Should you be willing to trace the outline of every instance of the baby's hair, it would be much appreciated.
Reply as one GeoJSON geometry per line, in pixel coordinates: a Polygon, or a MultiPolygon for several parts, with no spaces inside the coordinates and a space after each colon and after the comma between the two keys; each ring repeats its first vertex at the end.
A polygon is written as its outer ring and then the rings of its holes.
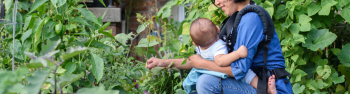
{"type": "Polygon", "coordinates": [[[190,30],[190,35],[194,43],[201,47],[207,48],[208,47],[218,38],[216,25],[210,20],[205,18],[197,18],[199,19],[194,20],[191,25],[190,30]]]}

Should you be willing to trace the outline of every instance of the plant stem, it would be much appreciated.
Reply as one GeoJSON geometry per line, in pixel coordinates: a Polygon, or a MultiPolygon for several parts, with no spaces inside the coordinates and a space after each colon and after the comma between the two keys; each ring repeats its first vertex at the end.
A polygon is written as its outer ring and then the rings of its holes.
{"type": "Polygon", "coordinates": [[[56,72],[58,67],[56,64],[56,67],[54,71],[54,75],[55,85],[55,89],[53,94],[56,94],[57,92],[57,79],[56,74],[57,76],[56,72]]]}
{"type": "Polygon", "coordinates": [[[129,49],[125,58],[125,64],[127,64],[127,59],[129,55],[131,49],[132,43],[132,41],[141,33],[139,33],[135,36],[134,37],[131,41],[130,46],[129,44],[129,49]]]}

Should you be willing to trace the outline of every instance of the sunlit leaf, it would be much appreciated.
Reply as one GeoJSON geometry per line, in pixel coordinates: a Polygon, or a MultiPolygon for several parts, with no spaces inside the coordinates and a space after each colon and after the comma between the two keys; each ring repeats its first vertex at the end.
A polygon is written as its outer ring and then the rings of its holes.
{"type": "Polygon", "coordinates": [[[55,47],[57,47],[60,42],[61,44],[61,40],[60,39],[56,41],[47,40],[47,43],[46,41],[47,44],[42,44],[41,50],[40,53],[42,55],[44,55],[50,52],[55,51],[53,50],[57,48],[55,47]]]}
{"type": "Polygon", "coordinates": [[[316,70],[317,73],[320,77],[321,75],[323,79],[326,79],[330,76],[331,72],[331,68],[327,65],[323,65],[325,66],[318,66],[316,70]]]}
{"type": "Polygon", "coordinates": [[[33,12],[40,6],[44,4],[47,0],[36,0],[33,4],[30,9],[31,9],[29,13],[33,12]]]}
{"type": "Polygon", "coordinates": [[[350,8],[343,8],[343,10],[341,10],[341,15],[349,24],[350,20],[350,8]]]}
{"type": "Polygon", "coordinates": [[[81,53],[85,52],[85,51],[89,49],[85,47],[76,46],[78,47],[76,47],[72,48],[74,47],[69,48],[67,52],[66,53],[62,53],[61,58],[61,59],[66,60],[80,54],[81,53]]]}
{"type": "Polygon", "coordinates": [[[28,94],[38,94],[42,85],[45,81],[49,73],[50,72],[42,71],[37,71],[35,72],[34,72],[32,76],[28,76],[24,79],[26,79],[26,82],[27,80],[29,84],[25,86],[25,88],[28,92],[28,94]]]}
{"type": "Polygon", "coordinates": [[[349,43],[347,44],[342,48],[341,52],[337,55],[339,60],[341,61],[339,62],[345,65],[345,66],[350,67],[350,44],[349,43]]]}
{"type": "Polygon", "coordinates": [[[70,74],[74,72],[75,71],[77,67],[75,63],[74,62],[70,62],[65,66],[66,72],[66,73],[70,74]]]}
{"type": "Polygon", "coordinates": [[[122,44],[122,45],[126,45],[127,40],[132,39],[132,37],[133,33],[125,34],[126,33],[121,33],[119,34],[118,34],[115,36],[116,40],[122,44]]]}
{"type": "Polygon", "coordinates": [[[141,39],[136,47],[151,47],[158,44],[160,43],[155,40],[151,41],[146,40],[148,39],[146,38],[142,38],[144,39],[141,39]]]}
{"type": "Polygon", "coordinates": [[[146,29],[146,26],[143,24],[142,24],[138,26],[137,33],[140,33],[146,29]]]}
{"type": "Polygon", "coordinates": [[[292,89],[294,93],[295,94],[297,94],[302,93],[305,88],[304,84],[303,86],[302,84],[301,87],[299,83],[295,83],[292,88],[292,89]]]}
{"type": "Polygon", "coordinates": [[[307,48],[313,51],[316,51],[321,48],[322,49],[326,47],[332,43],[334,42],[337,37],[334,33],[328,31],[328,29],[316,30],[315,29],[311,30],[307,35],[307,38],[303,44],[302,46],[307,48]]]}
{"type": "Polygon", "coordinates": [[[317,13],[321,8],[320,6],[314,4],[310,4],[307,9],[308,11],[308,16],[311,16],[317,13]]]}
{"type": "Polygon", "coordinates": [[[65,87],[65,86],[78,80],[85,75],[84,74],[82,71],[80,74],[65,74],[64,76],[60,76],[59,78],[59,82],[61,87],[65,87]]]}
{"type": "Polygon", "coordinates": [[[100,21],[98,21],[96,16],[90,11],[86,9],[82,8],[75,8],[80,11],[85,18],[86,19],[87,19],[101,26],[101,23],[98,22],[100,21]]]}
{"type": "Polygon", "coordinates": [[[163,69],[162,67],[155,67],[151,69],[151,72],[155,75],[159,74],[163,69]]]}
{"type": "Polygon", "coordinates": [[[281,4],[277,7],[276,14],[274,17],[277,19],[279,19],[287,16],[288,15],[288,11],[285,7],[285,5],[281,4]]]}
{"type": "Polygon", "coordinates": [[[339,77],[337,72],[336,72],[332,74],[330,78],[332,79],[334,84],[343,83],[345,80],[345,75],[343,75],[339,77]]]}
{"type": "Polygon", "coordinates": [[[63,5],[68,1],[66,0],[51,0],[52,5],[57,8],[58,7],[62,6],[63,5]]]}
{"type": "Polygon", "coordinates": [[[69,20],[72,22],[75,22],[80,23],[84,25],[88,25],[86,26],[90,25],[85,21],[86,20],[80,17],[76,17],[69,20]]]}

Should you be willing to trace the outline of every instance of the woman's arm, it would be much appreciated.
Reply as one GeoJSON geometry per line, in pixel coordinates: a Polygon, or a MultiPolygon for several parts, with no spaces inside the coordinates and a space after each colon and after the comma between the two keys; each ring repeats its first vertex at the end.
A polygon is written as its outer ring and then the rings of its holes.
{"type": "Polygon", "coordinates": [[[162,67],[167,67],[170,63],[174,61],[174,65],[171,67],[175,67],[183,70],[189,70],[193,68],[187,59],[187,63],[183,65],[181,65],[182,61],[184,60],[183,58],[179,59],[170,59],[166,60],[152,57],[151,59],[147,60],[148,64],[148,66],[146,63],[146,68],[162,67]]]}
{"type": "Polygon", "coordinates": [[[202,56],[198,55],[194,55],[190,57],[189,58],[190,62],[193,67],[201,69],[205,69],[211,71],[215,71],[227,74],[230,77],[235,77],[232,74],[231,68],[230,66],[222,67],[221,67],[218,65],[213,61],[207,60],[200,57],[202,56]]]}

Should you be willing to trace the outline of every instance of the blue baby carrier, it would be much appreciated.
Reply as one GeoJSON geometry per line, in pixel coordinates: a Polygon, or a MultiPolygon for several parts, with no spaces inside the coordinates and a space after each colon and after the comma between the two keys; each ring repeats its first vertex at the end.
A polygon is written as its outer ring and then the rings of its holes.
{"type": "MultiPolygon", "coordinates": [[[[268,52],[269,44],[274,34],[274,25],[272,20],[269,14],[263,7],[256,5],[249,5],[244,8],[240,11],[235,12],[233,15],[225,19],[221,26],[222,26],[220,31],[221,31],[219,35],[222,40],[226,42],[226,44],[228,47],[229,52],[231,52],[234,50],[233,48],[236,42],[237,34],[237,29],[243,15],[244,15],[249,12],[253,12],[257,13],[260,17],[264,27],[263,34],[266,35],[265,39],[259,43],[256,54],[255,54],[254,58],[256,57],[261,50],[263,50],[264,65],[263,66],[259,66],[253,70],[259,78],[258,83],[257,93],[260,94],[267,94],[267,87],[268,77],[275,75],[276,80],[282,78],[289,77],[290,80],[291,76],[284,68],[279,68],[271,70],[268,70],[266,67],[268,52]],[[232,29],[232,34],[231,32],[232,29]]],[[[285,84],[289,82],[289,80],[285,80],[285,84]]],[[[222,92],[223,91],[221,87],[221,94],[222,92]]],[[[220,83],[221,85],[221,81],[220,79],[220,83]]]]}

